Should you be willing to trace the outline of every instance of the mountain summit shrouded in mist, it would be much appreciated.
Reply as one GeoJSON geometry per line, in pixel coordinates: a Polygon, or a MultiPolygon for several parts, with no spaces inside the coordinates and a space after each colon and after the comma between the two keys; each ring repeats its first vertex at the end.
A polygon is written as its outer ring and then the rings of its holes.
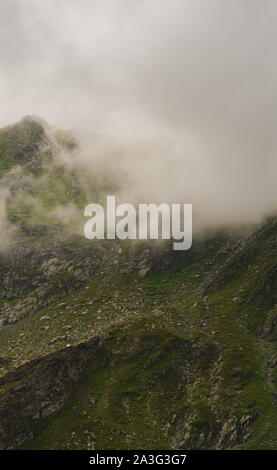
{"type": "Polygon", "coordinates": [[[7,126],[0,130],[1,161],[0,166],[2,196],[1,223],[2,239],[7,239],[7,211],[12,212],[16,205],[24,205],[27,211],[32,207],[31,213],[37,213],[41,219],[45,216],[57,222],[78,218],[79,232],[81,231],[83,210],[86,204],[106,197],[105,191],[116,193],[118,201],[135,203],[152,201],[156,203],[193,203],[193,230],[196,235],[210,229],[214,230],[251,225],[262,221],[265,216],[274,215],[276,209],[272,201],[269,181],[267,194],[260,198],[261,184],[258,191],[250,181],[246,184],[238,170],[235,177],[224,175],[226,168],[221,168],[220,173],[209,168],[206,172],[191,159],[190,164],[190,171],[182,171],[183,162],[180,155],[175,154],[174,165],[167,160],[171,146],[166,150],[167,142],[162,135],[159,142],[146,140],[123,142],[120,138],[77,130],[67,131],[55,128],[38,116],[29,115],[22,118],[18,123],[7,126]],[[70,199],[70,190],[67,186],[76,185],[74,198],[70,199]]]}
{"type": "MultiPolygon", "coordinates": [[[[17,121],[25,114],[37,114],[59,128],[73,128],[103,136],[109,135],[122,158],[111,162],[112,167],[121,170],[121,164],[131,181],[125,198],[156,200],[162,198],[172,201],[183,200],[194,205],[195,227],[261,220],[263,215],[276,209],[276,57],[276,2],[269,0],[265,2],[247,0],[230,2],[221,0],[171,1],[105,1],[55,2],[3,0],[0,7],[0,44],[2,67],[0,82],[1,116],[2,126],[17,121]]],[[[95,159],[100,157],[93,143],[88,136],[83,156],[88,167],[94,170],[95,159]]]]}

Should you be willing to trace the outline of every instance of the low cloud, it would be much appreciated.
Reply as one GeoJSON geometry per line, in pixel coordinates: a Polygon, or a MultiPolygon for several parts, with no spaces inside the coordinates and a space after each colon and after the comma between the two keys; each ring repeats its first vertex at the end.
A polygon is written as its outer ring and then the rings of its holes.
{"type": "Polygon", "coordinates": [[[127,201],[184,202],[193,204],[195,228],[201,230],[207,227],[259,221],[266,214],[276,210],[276,133],[277,85],[276,31],[277,7],[276,1],[240,0],[194,0],[137,1],[87,0],[62,2],[35,0],[2,0],[0,8],[0,46],[2,69],[0,80],[1,120],[3,125],[19,119],[26,114],[38,114],[57,127],[79,130],[81,146],[74,156],[76,167],[84,166],[88,174],[99,175],[99,186],[104,176],[120,182],[122,199],[127,201]]]}
{"type": "Polygon", "coordinates": [[[9,192],[8,189],[4,188],[0,188],[0,253],[3,252],[10,246],[11,240],[12,229],[8,226],[7,211],[6,206],[6,202],[9,196],[9,192]]]}

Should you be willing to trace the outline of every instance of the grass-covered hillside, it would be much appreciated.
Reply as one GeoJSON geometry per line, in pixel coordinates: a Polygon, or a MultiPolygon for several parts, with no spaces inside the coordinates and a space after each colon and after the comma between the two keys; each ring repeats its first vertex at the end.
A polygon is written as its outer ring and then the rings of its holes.
{"type": "Polygon", "coordinates": [[[25,118],[21,122],[0,131],[0,187],[5,190],[5,210],[1,222],[6,236],[0,255],[0,448],[48,449],[277,449],[277,221],[273,218],[250,230],[223,231],[194,239],[193,246],[188,252],[173,252],[171,246],[152,243],[86,240],[82,234],[83,209],[90,196],[87,191],[91,186],[73,166],[68,167],[58,155],[63,152],[76,152],[76,144],[67,133],[55,132],[37,118],[25,118]],[[74,224],[73,228],[53,216],[59,208],[73,207],[74,224]]]}

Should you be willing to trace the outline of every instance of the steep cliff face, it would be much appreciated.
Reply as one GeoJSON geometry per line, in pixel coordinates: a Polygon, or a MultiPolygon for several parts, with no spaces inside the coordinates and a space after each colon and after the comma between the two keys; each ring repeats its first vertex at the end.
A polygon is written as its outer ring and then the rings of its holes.
{"type": "Polygon", "coordinates": [[[276,448],[277,444],[277,351],[276,344],[277,274],[276,251],[277,221],[273,218],[266,221],[262,226],[230,233],[218,233],[194,240],[193,248],[186,252],[173,252],[171,246],[137,242],[101,241],[87,241],[75,228],[71,230],[52,215],[56,205],[63,208],[72,203],[80,215],[76,226],[82,229],[82,210],[87,199],[81,174],[68,168],[57,158],[61,149],[71,152],[77,145],[68,134],[54,132],[38,118],[31,117],[0,131],[0,150],[1,188],[5,188],[5,215],[2,228],[8,234],[0,258],[0,448],[82,448],[87,449],[122,448],[202,448],[276,448]]]}

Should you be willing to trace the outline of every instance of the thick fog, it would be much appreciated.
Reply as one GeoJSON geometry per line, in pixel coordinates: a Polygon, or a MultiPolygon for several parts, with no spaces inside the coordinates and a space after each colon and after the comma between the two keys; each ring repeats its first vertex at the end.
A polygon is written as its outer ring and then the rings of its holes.
{"type": "Polygon", "coordinates": [[[178,202],[192,203],[197,227],[242,222],[257,221],[277,207],[276,189],[277,159],[276,155],[277,93],[277,2],[273,0],[108,0],[46,0],[0,0],[0,125],[4,126],[28,114],[38,114],[55,127],[79,129],[84,146],[76,158],[93,173],[108,163],[107,172],[121,175],[125,201],[178,202]]]}

